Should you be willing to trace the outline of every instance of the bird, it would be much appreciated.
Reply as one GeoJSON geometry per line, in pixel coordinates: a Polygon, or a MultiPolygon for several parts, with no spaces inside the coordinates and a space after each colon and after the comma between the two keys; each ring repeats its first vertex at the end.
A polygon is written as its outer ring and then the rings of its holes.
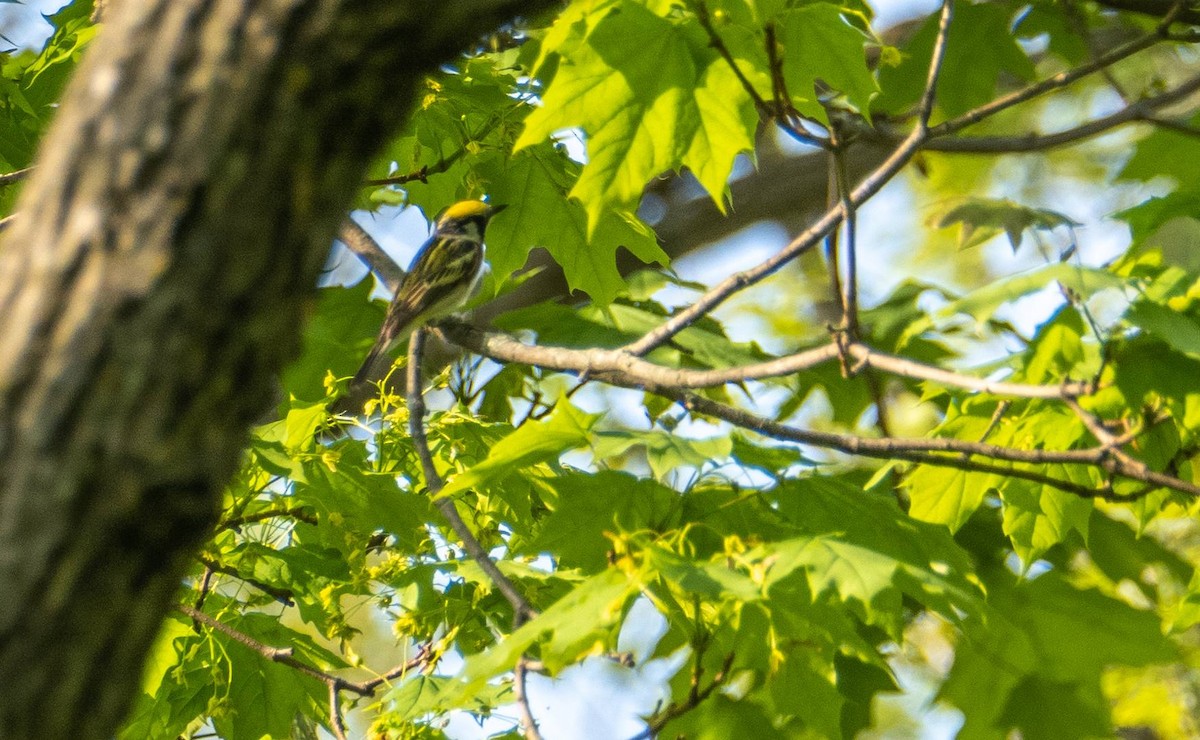
{"type": "Polygon", "coordinates": [[[438,213],[432,234],[416,253],[408,270],[396,290],[374,344],[350,382],[347,392],[330,407],[334,413],[354,413],[361,410],[373,383],[384,376],[391,365],[390,353],[416,329],[449,315],[466,303],[474,294],[484,270],[484,233],[490,219],[504,209],[505,205],[471,199],[457,202],[438,213]]]}

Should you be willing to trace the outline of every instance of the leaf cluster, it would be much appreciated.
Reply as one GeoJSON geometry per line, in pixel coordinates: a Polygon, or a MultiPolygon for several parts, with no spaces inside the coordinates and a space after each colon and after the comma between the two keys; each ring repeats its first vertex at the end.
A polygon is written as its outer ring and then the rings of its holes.
{"type": "MultiPolygon", "coordinates": [[[[1089,2],[951,2],[900,40],[877,31],[869,5],[791,0],[575,0],[554,17],[524,21],[428,78],[417,108],[367,174],[358,207],[413,206],[429,218],[457,199],[486,196],[507,206],[486,234],[493,279],[480,301],[520,288],[530,251],[542,247],[563,272],[572,297],[508,311],[492,323],[511,343],[427,373],[429,481],[407,403],[388,382],[347,436],[327,438],[328,404],[369,347],[384,312],[369,282],[321,289],[298,359],[283,375],[279,418],[256,429],[213,536],[196,559],[147,667],[144,688],[122,737],[283,737],[353,726],[387,737],[440,737],[460,713],[516,733],[527,671],[554,677],[585,661],[600,661],[632,683],[661,668],[663,698],[643,716],[647,734],[669,737],[849,737],[880,726],[888,696],[916,690],[963,714],[962,737],[1093,737],[1144,725],[1166,737],[1195,735],[1197,605],[1195,491],[1200,482],[1200,260],[1196,260],[1198,118],[1186,92],[1196,74],[1190,27],[1089,2]],[[764,156],[808,157],[831,174],[825,215],[788,237],[792,256],[732,277],[680,278],[654,233],[655,210],[702,199],[732,220],[731,190],[764,156]],[[877,197],[846,166],[857,146],[884,146],[899,159],[873,170],[880,187],[909,163],[911,175],[877,197]],[[447,502],[532,610],[525,620],[439,510],[447,502]],[[1122,225],[1107,259],[1087,249],[1103,218],[1122,225]],[[1045,129],[1080,130],[1064,153],[1034,147],[1045,129]],[[1087,117],[1097,99],[1128,113],[1107,129],[1087,117]],[[662,623],[657,639],[628,648],[649,611],[662,623]],[[1092,213],[1054,190],[1071,186],[1096,196],[1092,213]],[[621,248],[649,269],[633,275],[618,268],[621,248]],[[555,350],[552,360],[519,360],[521,347],[555,350]],[[620,367],[589,364],[607,350],[623,350],[620,367]],[[823,316],[803,301],[819,292],[833,308],[823,316]],[[958,249],[943,229],[959,226],[958,249]]],[[[56,31],[40,52],[14,51],[0,57],[0,169],[27,167],[67,75],[93,32],[90,2],[74,2],[49,18],[56,31]]],[[[734,241],[709,252],[713,264],[746,264],[734,241]]],[[[8,215],[17,185],[2,185],[0,215],[8,215]]]]}

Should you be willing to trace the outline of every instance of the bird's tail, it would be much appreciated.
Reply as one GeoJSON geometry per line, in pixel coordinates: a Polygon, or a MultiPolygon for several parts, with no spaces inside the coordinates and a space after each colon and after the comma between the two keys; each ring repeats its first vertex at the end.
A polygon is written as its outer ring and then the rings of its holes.
{"type": "Polygon", "coordinates": [[[347,416],[360,416],[367,401],[378,396],[378,383],[387,376],[392,367],[393,363],[390,353],[395,345],[407,338],[415,321],[415,317],[404,317],[401,321],[401,326],[391,334],[393,341],[377,340],[350,382],[345,394],[331,403],[328,410],[333,414],[347,416]]]}

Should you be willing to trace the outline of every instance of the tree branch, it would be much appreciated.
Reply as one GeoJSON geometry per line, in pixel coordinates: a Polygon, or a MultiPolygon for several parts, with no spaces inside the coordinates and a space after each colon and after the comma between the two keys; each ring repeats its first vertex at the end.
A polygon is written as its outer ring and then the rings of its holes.
{"type": "Polygon", "coordinates": [[[330,729],[337,740],[347,740],[348,736],[341,704],[341,694],[340,689],[336,681],[328,681],[329,701],[330,729]]]}
{"type": "Polygon", "coordinates": [[[1078,417],[1091,434],[1095,437],[1101,448],[1111,455],[1125,468],[1145,476],[1151,472],[1149,466],[1125,452],[1121,447],[1137,438],[1135,434],[1127,438],[1120,438],[1110,433],[1103,425],[1099,418],[1087,411],[1073,398],[1068,398],[1063,401],[1078,417]]]}
{"type": "Polygon", "coordinates": [[[548,369],[586,375],[591,378],[605,380],[611,376],[620,376],[628,382],[685,389],[702,388],[789,375],[837,359],[842,351],[857,361],[856,369],[869,368],[899,376],[992,395],[1035,399],[1055,399],[1085,395],[1095,391],[1090,383],[1066,382],[1060,385],[1042,385],[993,381],[962,374],[877,351],[857,341],[840,348],[836,341],[791,355],[752,365],[710,370],[663,367],[618,349],[575,349],[525,344],[506,334],[487,332],[463,323],[444,320],[438,327],[448,340],[467,349],[500,362],[515,362],[548,369]]]}
{"type": "Polygon", "coordinates": [[[1152,115],[1148,115],[1143,119],[1146,123],[1153,124],[1154,126],[1195,138],[1200,138],[1200,129],[1186,122],[1167,119],[1152,115]]]}
{"type": "MultiPolygon", "coordinates": [[[[829,148],[829,142],[805,131],[792,123],[782,106],[791,104],[779,99],[777,107],[770,105],[762,96],[746,76],[712,24],[707,5],[701,0],[695,0],[689,3],[699,23],[710,39],[710,44],[718,53],[731,69],[740,83],[752,100],[762,121],[772,121],[790,136],[800,142],[820,148],[829,148]]],[[[768,27],[768,40],[773,38],[768,27]]]]}
{"type": "Polygon", "coordinates": [[[833,145],[828,162],[830,187],[826,197],[831,209],[835,203],[841,207],[845,236],[846,276],[844,286],[841,278],[840,267],[838,230],[834,229],[827,238],[827,255],[830,263],[831,279],[835,299],[840,302],[842,310],[842,321],[839,329],[851,340],[858,338],[858,308],[857,225],[856,209],[850,197],[844,158],[846,142],[836,123],[831,129],[831,141],[833,145]]]}
{"type": "Polygon", "coordinates": [[[936,89],[945,57],[949,28],[953,15],[953,5],[951,0],[944,0],[940,16],[936,39],[933,48],[925,86],[918,108],[918,127],[923,133],[927,131],[936,96],[936,89]]]}
{"type": "Polygon", "coordinates": [[[492,118],[480,128],[479,132],[473,135],[466,131],[468,142],[448,156],[443,157],[433,164],[422,166],[414,172],[374,179],[367,179],[362,183],[363,187],[376,187],[400,185],[415,181],[426,182],[429,176],[447,172],[454,164],[465,156],[469,150],[468,144],[476,140],[487,136],[499,123],[499,118],[492,118]]]}
{"type": "Polygon", "coordinates": [[[217,631],[269,660],[292,668],[327,685],[329,691],[330,719],[330,729],[339,740],[345,740],[347,734],[342,707],[340,692],[344,690],[363,696],[372,696],[380,686],[423,666],[431,665],[433,654],[428,645],[422,645],[415,656],[376,678],[359,682],[351,681],[306,664],[295,658],[292,647],[281,648],[270,646],[249,635],[213,618],[198,608],[182,604],[176,604],[173,609],[191,618],[196,623],[217,631]]]}
{"type": "Polygon", "coordinates": [[[197,593],[197,597],[194,604],[194,608],[198,610],[202,608],[211,590],[212,582],[215,571],[206,565],[196,589],[197,593]]]}
{"type": "Polygon", "coordinates": [[[358,682],[351,682],[344,679],[339,679],[343,687],[355,693],[366,695],[373,692],[382,685],[387,684],[420,668],[431,666],[437,661],[437,652],[428,644],[421,644],[415,656],[401,663],[375,678],[358,682]]]}
{"type": "Polygon", "coordinates": [[[1200,11],[1189,8],[1179,0],[1094,0],[1100,5],[1114,9],[1137,13],[1162,18],[1168,17],[1173,20],[1194,25],[1200,23],[1200,11]]]}
{"type": "Polygon", "coordinates": [[[394,293],[404,276],[405,272],[364,228],[348,216],[343,221],[337,238],[353,253],[394,293]]]}
{"type": "Polygon", "coordinates": [[[445,484],[436,469],[425,432],[423,419],[426,412],[420,368],[426,331],[419,327],[410,338],[407,372],[407,391],[410,436],[423,469],[427,489],[434,504],[443,515],[462,542],[463,548],[488,576],[513,607],[517,622],[521,623],[534,617],[537,613],[514,585],[500,570],[460,516],[453,501],[439,495],[445,484]]]}
{"type": "MultiPolygon", "coordinates": [[[[1200,496],[1200,486],[1115,457],[1107,446],[1075,450],[1028,450],[947,438],[869,438],[791,427],[725,404],[721,404],[686,391],[688,378],[710,381],[722,374],[723,382],[736,382],[730,371],[696,371],[659,367],[619,350],[576,350],[525,345],[503,335],[488,334],[464,325],[444,322],[441,329],[450,341],[500,362],[515,362],[580,374],[617,386],[643,389],[676,401],[688,408],[777,439],[829,449],[852,455],[887,460],[898,459],[971,471],[990,472],[1026,479],[1085,497],[1122,501],[1131,498],[1100,489],[1094,489],[1023,468],[969,460],[972,455],[1006,463],[1037,465],[1077,465],[1099,468],[1117,476],[1153,484],[1193,496],[1200,496]]],[[[1015,391],[1024,397],[1066,400],[1095,388],[1085,384],[1065,384],[1061,386],[1026,386],[969,379],[941,369],[922,366],[906,359],[877,354],[859,344],[849,348],[865,364],[870,363],[882,370],[892,369],[971,386],[1015,391]]],[[[824,362],[839,355],[836,344],[784,359],[798,364],[824,362]]]]}
{"type": "Polygon", "coordinates": [[[897,459],[972,472],[988,472],[1038,483],[1086,498],[1101,498],[1112,501],[1130,501],[1140,496],[1121,496],[1106,488],[1096,489],[1014,465],[999,465],[994,462],[970,460],[971,455],[996,461],[1037,465],[1052,464],[1071,464],[1099,468],[1120,477],[1149,483],[1193,496],[1200,496],[1200,486],[1164,474],[1131,468],[1111,458],[1107,447],[1068,451],[1021,450],[984,443],[942,438],[924,439],[870,438],[801,429],[782,424],[748,412],[689,393],[668,388],[651,388],[647,390],[679,402],[685,407],[776,439],[836,450],[851,455],[887,460],[897,459]]]}

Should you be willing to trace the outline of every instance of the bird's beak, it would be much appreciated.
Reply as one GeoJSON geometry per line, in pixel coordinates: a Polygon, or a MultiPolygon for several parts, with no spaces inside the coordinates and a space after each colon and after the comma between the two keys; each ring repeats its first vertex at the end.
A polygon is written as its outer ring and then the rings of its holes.
{"type": "Polygon", "coordinates": [[[493,205],[488,205],[488,214],[489,218],[494,216],[502,211],[509,206],[506,204],[497,204],[493,205]]]}

